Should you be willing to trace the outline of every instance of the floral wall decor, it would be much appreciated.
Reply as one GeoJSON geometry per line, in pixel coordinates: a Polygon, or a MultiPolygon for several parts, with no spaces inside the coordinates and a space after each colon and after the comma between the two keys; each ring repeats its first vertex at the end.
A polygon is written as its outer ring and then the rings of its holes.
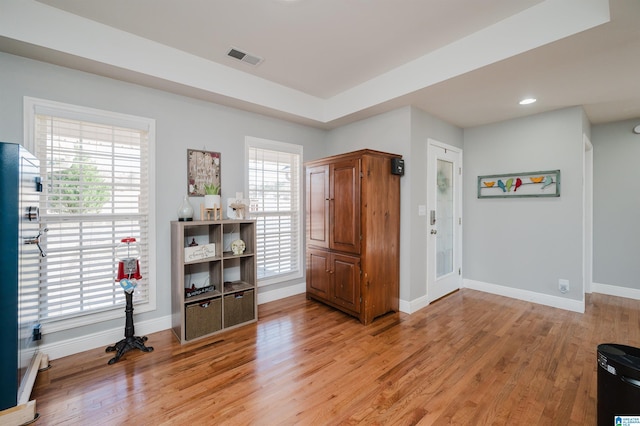
{"type": "Polygon", "coordinates": [[[187,149],[188,191],[188,196],[204,196],[205,194],[216,195],[220,195],[221,190],[220,181],[221,157],[219,152],[213,152],[187,149]]]}

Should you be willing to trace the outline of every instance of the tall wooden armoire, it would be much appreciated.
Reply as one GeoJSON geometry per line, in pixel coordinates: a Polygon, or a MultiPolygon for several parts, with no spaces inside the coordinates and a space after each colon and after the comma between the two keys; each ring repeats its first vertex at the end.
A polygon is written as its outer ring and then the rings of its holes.
{"type": "Polygon", "coordinates": [[[360,150],[305,163],[306,185],[306,283],[307,297],[320,301],[356,317],[364,324],[368,324],[375,318],[389,312],[399,310],[400,175],[392,173],[392,161],[402,156],[370,150],[360,150]]]}

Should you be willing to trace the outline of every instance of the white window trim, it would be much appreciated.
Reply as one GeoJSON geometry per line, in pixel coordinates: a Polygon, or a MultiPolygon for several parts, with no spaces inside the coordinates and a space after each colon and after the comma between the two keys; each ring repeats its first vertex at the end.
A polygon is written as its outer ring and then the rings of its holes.
{"type": "Polygon", "coordinates": [[[298,210],[300,217],[298,223],[298,261],[299,267],[298,272],[279,276],[277,277],[258,279],[258,287],[265,286],[302,278],[304,275],[305,264],[304,255],[304,221],[303,188],[304,182],[303,177],[303,146],[294,144],[276,141],[250,136],[245,136],[245,194],[249,195],[249,168],[246,166],[249,162],[249,151],[250,147],[255,146],[266,149],[291,153],[296,154],[300,156],[300,168],[298,178],[299,185],[298,210]]]}
{"type": "MultiPolygon", "coordinates": [[[[25,96],[23,100],[24,134],[24,147],[31,152],[35,152],[35,114],[50,113],[68,118],[79,119],[101,123],[112,124],[147,131],[149,144],[149,186],[148,190],[149,198],[149,227],[148,238],[149,256],[148,299],[147,303],[135,304],[135,313],[155,311],[157,306],[156,251],[156,215],[155,166],[155,146],[156,136],[154,119],[107,111],[25,96]]],[[[42,320],[42,333],[51,333],[88,325],[110,320],[123,318],[122,305],[104,311],[82,314],[72,318],[58,320],[54,319],[42,320]]]]}

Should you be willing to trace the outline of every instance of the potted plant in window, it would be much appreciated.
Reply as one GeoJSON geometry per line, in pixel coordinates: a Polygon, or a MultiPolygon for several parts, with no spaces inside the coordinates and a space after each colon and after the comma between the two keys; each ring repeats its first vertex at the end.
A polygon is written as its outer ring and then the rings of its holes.
{"type": "Polygon", "coordinates": [[[216,207],[221,207],[220,184],[211,183],[211,184],[204,184],[205,195],[204,206],[208,209],[212,209],[216,207]]]}

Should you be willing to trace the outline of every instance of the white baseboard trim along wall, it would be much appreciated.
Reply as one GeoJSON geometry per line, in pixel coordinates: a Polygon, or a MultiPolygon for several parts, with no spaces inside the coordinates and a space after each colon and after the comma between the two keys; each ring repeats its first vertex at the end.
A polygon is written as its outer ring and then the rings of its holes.
{"type": "Polygon", "coordinates": [[[406,301],[401,299],[399,305],[399,310],[404,313],[411,314],[429,305],[428,297],[425,295],[411,301],[406,301]]]}
{"type": "MultiPolygon", "coordinates": [[[[82,352],[88,350],[104,346],[105,347],[113,345],[124,338],[124,317],[120,327],[66,340],[56,342],[48,344],[44,343],[39,346],[38,351],[47,354],[51,360],[82,352]]],[[[138,322],[134,320],[135,336],[143,336],[171,328],[171,314],[164,317],[138,322]]],[[[153,346],[153,341],[149,340],[147,346],[153,346]]]]}
{"type": "Polygon", "coordinates": [[[530,291],[472,280],[467,279],[463,279],[463,286],[467,288],[516,299],[540,304],[576,312],[583,313],[585,308],[584,299],[580,300],[569,299],[561,297],[538,293],[530,291]]]}
{"type": "MultiPolygon", "coordinates": [[[[575,300],[554,296],[473,280],[463,279],[463,287],[498,295],[581,313],[584,313],[585,307],[584,300],[575,300]]],[[[100,347],[106,347],[114,344],[123,338],[123,327],[112,329],[81,337],[53,343],[40,345],[39,351],[48,355],[50,359],[55,359],[100,347]]],[[[258,304],[262,304],[299,294],[305,293],[306,287],[304,282],[295,285],[258,294],[258,304]]],[[[136,335],[142,336],[169,329],[171,328],[171,315],[164,317],[135,323],[136,335]]],[[[597,283],[593,283],[591,287],[592,292],[640,300],[640,290],[623,287],[597,283]]],[[[412,301],[400,300],[400,312],[411,314],[429,305],[426,295],[412,301]]],[[[153,341],[149,340],[148,345],[153,347],[153,341]]]]}
{"type": "Polygon", "coordinates": [[[640,289],[634,289],[626,287],[616,286],[606,284],[596,283],[591,283],[591,291],[594,293],[599,293],[614,296],[640,300],[640,289]]]}
{"type": "Polygon", "coordinates": [[[258,305],[266,303],[306,292],[306,282],[302,282],[297,284],[279,289],[272,290],[263,292],[258,292],[258,297],[257,301],[258,305]]]}
{"type": "MultiPolygon", "coordinates": [[[[50,360],[52,360],[92,349],[113,345],[119,341],[124,337],[124,317],[122,327],[107,330],[80,337],[52,343],[48,344],[44,343],[38,348],[39,351],[48,355],[50,360]]],[[[139,322],[134,319],[135,333],[138,336],[144,336],[171,328],[171,315],[163,317],[139,322]]],[[[295,285],[258,294],[258,304],[262,304],[298,294],[305,293],[307,285],[303,282],[295,285]]],[[[148,346],[153,346],[152,339],[147,342],[148,346]]]]}

